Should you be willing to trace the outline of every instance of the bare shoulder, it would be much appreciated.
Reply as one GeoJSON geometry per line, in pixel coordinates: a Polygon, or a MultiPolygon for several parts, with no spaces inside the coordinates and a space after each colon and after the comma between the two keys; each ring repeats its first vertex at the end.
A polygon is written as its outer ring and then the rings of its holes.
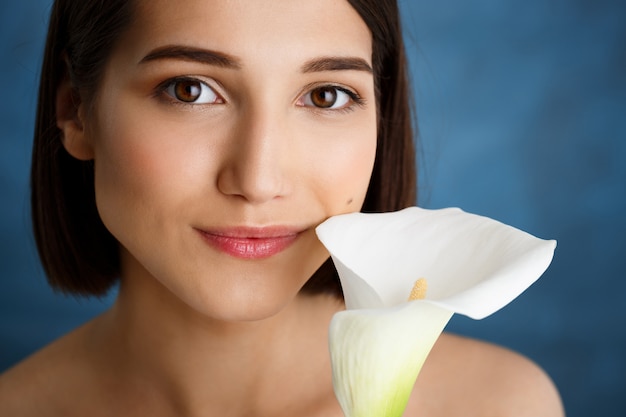
{"type": "Polygon", "coordinates": [[[47,362],[42,360],[46,355],[43,351],[37,353],[11,368],[0,376],[0,415],[27,416],[45,415],[48,413],[43,408],[43,403],[47,401],[45,376],[47,372],[45,369],[47,362]]]}
{"type": "Polygon", "coordinates": [[[507,349],[483,342],[449,334],[443,334],[437,342],[424,366],[416,384],[406,415],[456,416],[479,416],[492,415],[518,417],[564,417],[563,407],[557,390],[550,378],[541,368],[527,358],[507,349]]]}
{"type": "Polygon", "coordinates": [[[70,405],[74,402],[71,386],[72,382],[76,380],[76,369],[80,368],[79,361],[74,348],[76,336],[71,333],[40,350],[0,375],[0,415],[5,416],[27,417],[34,416],[72,416],[70,405]]]}

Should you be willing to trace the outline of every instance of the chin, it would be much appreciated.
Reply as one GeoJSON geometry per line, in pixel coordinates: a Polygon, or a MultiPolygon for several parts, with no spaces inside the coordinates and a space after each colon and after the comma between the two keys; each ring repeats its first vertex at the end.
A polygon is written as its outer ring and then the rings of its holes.
{"type": "Polygon", "coordinates": [[[255,294],[240,294],[230,297],[224,297],[222,300],[204,303],[194,309],[204,316],[214,320],[233,323],[238,322],[252,322],[270,319],[279,315],[289,309],[290,305],[296,297],[297,292],[280,296],[274,292],[265,296],[262,291],[255,294]]]}
{"type": "Polygon", "coordinates": [[[287,277],[274,274],[252,275],[243,274],[236,277],[224,278],[217,282],[213,280],[210,284],[184,288],[171,289],[183,304],[210,320],[229,322],[248,322],[269,319],[289,309],[299,292],[301,287],[300,283],[287,277]]]}

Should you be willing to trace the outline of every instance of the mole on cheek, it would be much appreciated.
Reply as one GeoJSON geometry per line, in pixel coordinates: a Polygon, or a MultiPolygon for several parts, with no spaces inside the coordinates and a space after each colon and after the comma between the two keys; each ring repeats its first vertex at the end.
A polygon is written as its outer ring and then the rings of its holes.
{"type": "Polygon", "coordinates": [[[349,198],[347,201],[347,205],[348,205],[352,204],[353,200],[353,198],[349,198]]]}

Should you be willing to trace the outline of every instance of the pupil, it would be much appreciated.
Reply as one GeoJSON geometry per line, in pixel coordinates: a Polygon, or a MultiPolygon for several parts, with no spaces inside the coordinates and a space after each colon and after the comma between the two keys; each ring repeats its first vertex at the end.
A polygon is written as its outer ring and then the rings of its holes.
{"type": "Polygon", "coordinates": [[[337,97],[337,93],[335,89],[330,87],[324,87],[316,89],[312,92],[311,99],[313,103],[316,107],[324,108],[328,108],[334,105],[336,101],[337,97]]]}
{"type": "Polygon", "coordinates": [[[177,100],[178,99],[185,102],[193,102],[198,99],[201,93],[201,87],[199,82],[195,81],[179,81],[176,85],[175,90],[177,100]]]}

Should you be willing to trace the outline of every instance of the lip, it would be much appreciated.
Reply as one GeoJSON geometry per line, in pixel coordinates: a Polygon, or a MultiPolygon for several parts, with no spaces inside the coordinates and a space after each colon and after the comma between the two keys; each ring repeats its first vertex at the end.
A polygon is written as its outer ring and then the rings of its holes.
{"type": "Polygon", "coordinates": [[[196,229],[200,234],[204,241],[214,248],[231,256],[244,259],[262,259],[271,257],[285,250],[295,242],[303,230],[287,227],[236,227],[227,229],[211,230],[196,229]]]}

